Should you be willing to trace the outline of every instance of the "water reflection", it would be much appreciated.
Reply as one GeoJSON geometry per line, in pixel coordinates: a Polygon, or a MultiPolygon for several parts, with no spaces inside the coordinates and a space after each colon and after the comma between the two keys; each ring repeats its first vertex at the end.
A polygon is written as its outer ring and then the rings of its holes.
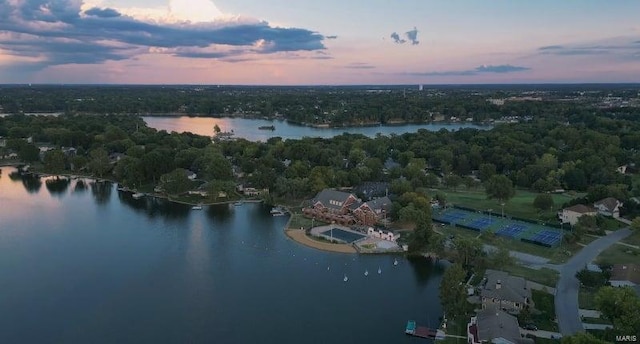
{"type": "Polygon", "coordinates": [[[104,181],[96,181],[90,183],[92,194],[97,204],[102,205],[106,205],[109,201],[111,197],[111,194],[113,186],[112,182],[104,181]]]}
{"type": "Polygon", "coordinates": [[[28,193],[33,194],[38,193],[42,185],[42,181],[38,176],[28,173],[23,173],[18,170],[13,170],[9,175],[10,180],[14,182],[21,182],[28,193]]]}
{"type": "MultiPolygon", "coordinates": [[[[60,197],[65,194],[69,186],[70,182],[69,178],[59,177],[53,177],[45,180],[45,185],[47,189],[52,196],[56,196],[60,197]]],[[[23,181],[25,180],[23,177],[23,181]]]]}
{"type": "Polygon", "coordinates": [[[87,186],[83,179],[82,181],[81,179],[77,181],[74,187],[74,192],[79,193],[85,192],[87,188],[87,186]]]}
{"type": "Polygon", "coordinates": [[[126,205],[138,213],[144,214],[151,218],[161,217],[168,220],[181,220],[187,217],[190,211],[191,206],[183,204],[174,203],[167,200],[149,196],[138,199],[133,198],[131,193],[127,192],[118,192],[118,198],[122,204],[126,205]]]}
{"type": "Polygon", "coordinates": [[[443,269],[442,265],[438,264],[433,264],[430,259],[422,256],[408,256],[407,260],[409,264],[412,268],[418,284],[422,285],[426,285],[433,276],[435,274],[441,274],[443,269]]]}
{"type": "Polygon", "coordinates": [[[213,222],[219,224],[224,224],[230,222],[233,215],[233,211],[234,205],[232,204],[222,204],[220,205],[211,205],[206,208],[206,214],[209,219],[213,222]]]}

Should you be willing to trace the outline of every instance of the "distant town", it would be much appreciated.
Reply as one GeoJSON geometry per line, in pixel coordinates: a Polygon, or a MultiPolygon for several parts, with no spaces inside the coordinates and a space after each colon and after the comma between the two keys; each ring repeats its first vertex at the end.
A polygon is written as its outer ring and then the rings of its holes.
{"type": "Polygon", "coordinates": [[[447,263],[439,294],[445,313],[438,329],[426,329],[409,321],[405,333],[449,343],[605,343],[637,334],[640,327],[640,188],[640,85],[590,85],[365,86],[333,87],[146,86],[1,86],[0,96],[0,165],[18,166],[18,173],[36,177],[53,176],[57,180],[84,177],[118,183],[118,191],[136,198],[164,198],[192,206],[195,212],[207,204],[261,202],[273,207],[271,215],[290,217],[283,234],[303,245],[329,251],[358,254],[385,254],[419,256],[447,263]],[[275,120],[273,126],[259,128],[277,133],[278,120],[321,128],[343,127],[345,133],[332,138],[270,138],[264,142],[234,138],[232,132],[211,126],[209,135],[169,132],[147,126],[141,115],[208,117],[236,117],[275,120]],[[486,130],[464,128],[367,137],[349,133],[349,128],[364,126],[391,126],[405,123],[472,123],[492,125],[486,130]]]}

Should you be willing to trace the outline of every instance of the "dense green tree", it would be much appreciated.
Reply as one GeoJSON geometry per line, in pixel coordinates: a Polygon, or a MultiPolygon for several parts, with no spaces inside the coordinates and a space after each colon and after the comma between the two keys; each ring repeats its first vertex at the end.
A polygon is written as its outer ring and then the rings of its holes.
{"type": "Polygon", "coordinates": [[[533,206],[538,209],[542,211],[551,210],[554,205],[553,197],[549,194],[543,193],[545,194],[540,194],[535,197],[533,202],[533,206]]]}
{"type": "Polygon", "coordinates": [[[466,286],[465,284],[466,272],[461,264],[454,264],[449,267],[446,270],[441,281],[440,290],[440,298],[444,311],[447,315],[449,317],[456,319],[463,317],[467,313],[468,304],[466,297],[466,286]]]}
{"type": "Polygon", "coordinates": [[[489,266],[496,269],[503,269],[507,267],[511,266],[515,264],[515,260],[510,254],[508,248],[504,245],[499,245],[496,249],[492,251],[488,254],[488,258],[489,266]]]}
{"type": "Polygon", "coordinates": [[[457,259],[461,265],[465,267],[473,265],[475,266],[480,265],[482,257],[484,253],[482,246],[482,244],[479,239],[475,238],[456,237],[453,241],[453,246],[456,252],[457,259]]]}
{"type": "Polygon", "coordinates": [[[87,164],[88,169],[97,176],[102,177],[106,175],[106,173],[110,171],[112,167],[110,163],[109,157],[106,150],[101,148],[97,148],[90,152],[90,158],[87,164]]]}
{"type": "Polygon", "coordinates": [[[503,175],[493,175],[485,184],[485,188],[488,198],[491,199],[493,198],[503,202],[508,200],[515,195],[515,191],[512,183],[510,179],[503,175]]]}
{"type": "Polygon", "coordinates": [[[602,288],[596,293],[595,300],[597,309],[601,312],[603,317],[609,320],[613,323],[613,330],[616,335],[625,335],[636,334],[640,326],[640,314],[638,311],[640,308],[640,298],[631,287],[613,287],[607,286],[602,288]]]}
{"type": "Polygon", "coordinates": [[[606,270],[601,272],[595,271],[591,271],[585,268],[586,269],[581,270],[576,273],[576,277],[584,287],[592,289],[597,289],[607,285],[609,281],[610,273],[606,270]]]}
{"type": "Polygon", "coordinates": [[[168,173],[164,174],[160,177],[160,185],[163,190],[169,194],[177,195],[183,193],[187,191],[191,188],[192,184],[188,177],[187,170],[179,168],[168,173]]]}
{"type": "Polygon", "coordinates": [[[58,173],[62,172],[65,168],[66,162],[66,157],[62,151],[58,149],[53,149],[55,150],[50,150],[45,153],[43,160],[44,166],[47,171],[53,173],[58,173]]]}
{"type": "Polygon", "coordinates": [[[640,231],[640,217],[635,217],[632,221],[630,228],[635,231],[640,231]]]}

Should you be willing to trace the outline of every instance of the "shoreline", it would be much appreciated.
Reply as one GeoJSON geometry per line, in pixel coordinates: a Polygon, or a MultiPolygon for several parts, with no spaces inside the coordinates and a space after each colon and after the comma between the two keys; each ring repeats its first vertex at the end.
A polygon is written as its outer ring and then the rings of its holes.
{"type": "Polygon", "coordinates": [[[336,244],[320,242],[312,239],[307,236],[304,230],[298,229],[294,229],[288,228],[288,223],[284,230],[286,236],[290,239],[298,243],[308,247],[328,252],[341,253],[355,254],[359,252],[351,245],[345,244],[336,244]]]}

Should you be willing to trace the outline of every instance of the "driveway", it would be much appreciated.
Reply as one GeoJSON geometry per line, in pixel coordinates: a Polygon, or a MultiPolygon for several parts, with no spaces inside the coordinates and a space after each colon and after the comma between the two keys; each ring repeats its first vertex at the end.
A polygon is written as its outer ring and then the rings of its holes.
{"type": "Polygon", "coordinates": [[[556,314],[560,331],[564,335],[570,335],[579,332],[583,332],[584,328],[579,315],[578,304],[578,293],[580,285],[575,275],[598,256],[601,252],[620,240],[630,235],[632,233],[627,227],[611,233],[592,242],[581,250],[563,265],[560,266],[560,277],[556,286],[555,305],[556,314]]]}

